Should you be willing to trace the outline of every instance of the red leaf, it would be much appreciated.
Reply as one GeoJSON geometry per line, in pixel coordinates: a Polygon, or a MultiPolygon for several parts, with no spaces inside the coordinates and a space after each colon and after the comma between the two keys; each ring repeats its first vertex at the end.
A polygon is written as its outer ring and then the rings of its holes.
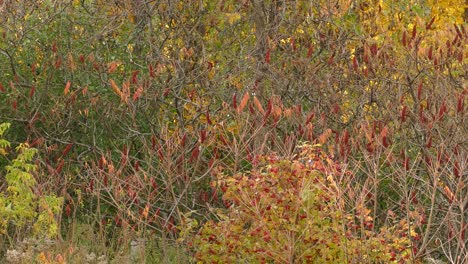
{"type": "Polygon", "coordinates": [[[156,143],[156,139],[155,136],[152,136],[151,139],[152,146],[152,150],[155,150],[156,143]]]}
{"type": "Polygon", "coordinates": [[[459,113],[463,111],[464,107],[464,95],[462,94],[460,94],[457,101],[457,113],[459,113]]]}
{"type": "Polygon", "coordinates": [[[255,114],[255,111],[252,105],[253,104],[249,104],[249,110],[251,114],[255,114]]]}
{"type": "Polygon", "coordinates": [[[413,28],[412,35],[412,39],[414,39],[416,37],[417,29],[416,25],[414,25],[413,28]]]}
{"type": "Polygon", "coordinates": [[[406,31],[404,31],[402,37],[402,45],[405,46],[407,45],[407,40],[406,31]]]}
{"type": "Polygon", "coordinates": [[[33,87],[32,85],[29,93],[29,97],[32,98],[34,96],[35,92],[35,87],[33,84],[33,87]]]}
{"type": "Polygon", "coordinates": [[[200,132],[200,142],[203,144],[205,142],[207,133],[205,129],[202,129],[200,132]]]}
{"type": "Polygon", "coordinates": [[[134,166],[135,172],[138,172],[140,167],[139,161],[138,160],[134,162],[134,166]]]}
{"type": "Polygon", "coordinates": [[[343,134],[343,143],[346,145],[350,144],[349,143],[349,133],[347,129],[346,129],[343,134]]]}
{"type": "Polygon", "coordinates": [[[158,186],[155,180],[153,179],[155,178],[150,178],[150,183],[153,189],[153,190],[157,190],[158,186]]]}
{"type": "Polygon", "coordinates": [[[91,179],[90,182],[89,186],[89,190],[92,192],[94,189],[94,179],[91,179]]]}
{"type": "Polygon", "coordinates": [[[236,93],[234,93],[232,99],[232,107],[235,109],[237,109],[237,97],[236,93]]]}
{"type": "Polygon", "coordinates": [[[429,49],[428,54],[428,59],[431,60],[433,59],[433,48],[432,45],[429,49]]]}
{"type": "Polygon", "coordinates": [[[186,136],[187,138],[186,134],[184,134],[181,140],[181,143],[180,143],[182,147],[185,147],[186,141],[186,136]]]}
{"type": "Polygon", "coordinates": [[[60,159],[60,161],[55,170],[57,174],[60,174],[63,168],[64,164],[64,160],[62,159],[60,159]]]}
{"type": "Polygon", "coordinates": [[[224,136],[222,135],[220,135],[219,138],[224,145],[227,146],[229,145],[224,136]]]}
{"type": "Polygon", "coordinates": [[[133,72],[132,75],[132,83],[135,84],[137,83],[137,77],[139,73],[139,71],[137,70],[133,72]]]}
{"type": "Polygon", "coordinates": [[[418,86],[417,91],[417,99],[420,100],[421,100],[422,88],[422,81],[421,81],[418,86]]]}
{"type": "Polygon", "coordinates": [[[457,25],[455,24],[454,23],[454,27],[458,36],[460,37],[458,38],[462,38],[462,34],[459,29],[457,25]]]}
{"type": "Polygon", "coordinates": [[[432,29],[431,28],[431,27],[435,20],[435,15],[426,26],[426,30],[432,29]]]}
{"type": "Polygon", "coordinates": [[[387,137],[383,137],[382,142],[383,145],[386,149],[390,144],[390,142],[387,137]]]}
{"type": "Polygon", "coordinates": [[[207,109],[206,114],[207,123],[210,125],[212,125],[212,122],[210,118],[209,112],[207,109]]]}
{"type": "Polygon", "coordinates": [[[332,108],[332,113],[335,114],[339,113],[341,109],[339,104],[337,103],[335,103],[332,108]]]}
{"type": "Polygon", "coordinates": [[[199,145],[197,144],[192,151],[190,159],[191,163],[192,162],[198,159],[200,152],[199,145]]]}
{"type": "Polygon", "coordinates": [[[400,115],[401,122],[405,122],[406,121],[407,111],[407,107],[406,105],[402,108],[401,113],[401,117],[400,115]]]}
{"type": "Polygon", "coordinates": [[[304,123],[306,124],[310,123],[313,118],[315,117],[315,113],[313,112],[311,112],[307,118],[306,122],[304,123]]]}
{"type": "Polygon", "coordinates": [[[4,86],[0,83],[0,92],[5,92],[5,90],[4,86]]]}
{"type": "Polygon", "coordinates": [[[108,178],[107,174],[104,174],[104,177],[103,182],[105,187],[109,186],[108,185],[108,178]]]}
{"type": "Polygon", "coordinates": [[[329,57],[328,62],[329,65],[333,64],[334,60],[335,52],[329,57]]]}
{"type": "Polygon", "coordinates": [[[424,113],[422,104],[420,107],[419,113],[419,117],[420,121],[422,124],[426,124],[428,121],[427,117],[426,116],[424,113]]]}
{"type": "Polygon", "coordinates": [[[128,158],[129,150],[128,150],[126,145],[123,145],[121,156],[121,160],[120,165],[122,167],[126,165],[128,158]]]}
{"type": "Polygon", "coordinates": [[[372,57],[373,56],[376,56],[377,54],[377,44],[375,43],[373,43],[370,48],[371,52],[372,57]]]}
{"type": "Polygon", "coordinates": [[[444,99],[439,109],[438,115],[437,119],[441,119],[444,115],[445,111],[446,113],[447,111],[446,101],[444,99]]]}
{"type": "Polygon", "coordinates": [[[72,148],[73,147],[73,143],[69,143],[62,152],[62,157],[66,156],[72,148]]]}
{"type": "Polygon", "coordinates": [[[155,74],[153,66],[150,64],[149,64],[148,68],[149,66],[149,71],[151,78],[155,78],[156,77],[155,74]]]}
{"type": "MultiPolygon", "coordinates": [[[[163,97],[167,97],[169,94],[171,90],[170,88],[166,88],[163,94],[163,97]]],[[[192,101],[192,98],[189,94],[189,96],[192,101]]]]}
{"type": "Polygon", "coordinates": [[[70,217],[71,213],[71,209],[70,204],[67,204],[66,208],[65,209],[65,213],[67,217],[70,217]]]}
{"type": "Polygon", "coordinates": [[[55,53],[56,53],[58,49],[57,50],[57,45],[55,41],[54,41],[52,45],[52,52],[55,53]]]}
{"type": "Polygon", "coordinates": [[[425,148],[431,148],[432,146],[432,138],[430,135],[427,141],[425,146],[427,147],[425,148]]]}
{"type": "Polygon", "coordinates": [[[164,160],[164,155],[162,151],[162,146],[159,146],[157,150],[157,153],[160,160],[164,160]]]}
{"type": "Polygon", "coordinates": [[[458,162],[456,160],[454,165],[453,172],[454,174],[457,178],[460,177],[460,167],[458,162]]]}
{"type": "Polygon", "coordinates": [[[104,158],[102,155],[101,158],[100,158],[98,163],[99,169],[101,169],[102,171],[104,164],[104,158]]]}
{"type": "Polygon", "coordinates": [[[308,50],[307,54],[307,58],[310,58],[312,55],[314,51],[314,46],[315,45],[311,44],[308,50]]]}
{"type": "Polygon", "coordinates": [[[271,50],[269,49],[268,49],[265,56],[265,61],[268,65],[270,63],[271,57],[270,58],[271,54],[271,50]]]}
{"type": "Polygon", "coordinates": [[[353,60],[353,67],[354,71],[356,71],[357,73],[358,69],[358,64],[357,59],[354,55],[353,60]]]}
{"type": "Polygon", "coordinates": [[[143,88],[142,87],[138,87],[136,91],[134,93],[132,98],[134,102],[138,100],[141,96],[143,92],[143,88]]]}
{"type": "Polygon", "coordinates": [[[382,130],[380,134],[380,135],[382,139],[382,143],[385,148],[389,146],[389,142],[387,138],[388,132],[388,128],[386,125],[382,130]]]}
{"type": "Polygon", "coordinates": [[[193,102],[194,101],[195,91],[193,88],[189,93],[188,96],[191,102],[192,101],[193,102]]]}
{"type": "Polygon", "coordinates": [[[56,68],[54,69],[58,69],[61,65],[62,63],[62,59],[60,58],[59,58],[55,61],[54,67],[56,68]]]}

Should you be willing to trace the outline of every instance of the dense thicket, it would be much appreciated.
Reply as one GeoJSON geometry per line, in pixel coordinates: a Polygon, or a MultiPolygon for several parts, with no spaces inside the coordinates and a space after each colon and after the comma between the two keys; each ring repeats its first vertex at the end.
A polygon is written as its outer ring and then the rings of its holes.
{"type": "Polygon", "coordinates": [[[134,258],[149,262],[195,259],[204,261],[291,262],[413,262],[437,259],[452,263],[467,263],[468,200],[466,96],[468,92],[466,5],[455,0],[397,1],[359,0],[314,1],[258,0],[162,1],[40,0],[28,1],[0,0],[0,123],[11,123],[0,142],[0,217],[0,251],[9,261],[34,259],[46,263],[84,258],[106,261],[134,258]],[[23,198],[10,191],[15,182],[32,192],[20,210],[14,204],[23,198]],[[58,230],[54,232],[28,226],[55,219],[58,230]],[[276,198],[261,200],[272,193],[285,195],[291,206],[285,209],[276,198]],[[321,242],[309,233],[318,228],[326,231],[321,242]],[[28,159],[19,158],[33,148],[37,149],[37,155],[28,159]],[[31,238],[36,238],[41,249],[30,251],[31,238]],[[279,207],[272,213],[264,213],[269,203],[279,207]],[[331,221],[311,221],[318,215],[331,221]],[[23,186],[22,179],[35,179],[23,186]],[[264,234],[278,227],[277,234],[264,234]],[[43,238],[54,244],[44,246],[43,238]],[[316,179],[312,187],[306,179],[316,179]],[[41,211],[50,211],[48,219],[41,211]]]}

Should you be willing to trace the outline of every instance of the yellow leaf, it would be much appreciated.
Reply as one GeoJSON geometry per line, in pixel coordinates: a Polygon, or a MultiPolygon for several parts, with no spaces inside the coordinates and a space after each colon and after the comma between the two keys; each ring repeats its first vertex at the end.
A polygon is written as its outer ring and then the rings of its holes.
{"type": "Polygon", "coordinates": [[[239,19],[240,21],[241,15],[239,13],[235,12],[236,13],[225,13],[226,21],[231,25],[238,21],[239,19]]]}

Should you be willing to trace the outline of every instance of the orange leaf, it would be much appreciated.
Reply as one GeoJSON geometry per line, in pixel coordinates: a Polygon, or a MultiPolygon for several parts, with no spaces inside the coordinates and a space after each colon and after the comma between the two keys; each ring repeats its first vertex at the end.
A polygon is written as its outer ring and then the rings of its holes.
{"type": "Polygon", "coordinates": [[[123,95],[120,89],[117,85],[114,80],[110,79],[109,82],[111,86],[111,87],[117,95],[121,98],[123,98],[123,95]]]}
{"type": "Polygon", "coordinates": [[[448,186],[445,186],[444,188],[444,192],[446,196],[449,200],[451,202],[453,202],[455,198],[455,196],[453,192],[452,192],[448,186]]]}
{"type": "Polygon", "coordinates": [[[257,109],[263,114],[265,113],[264,109],[263,109],[262,105],[256,96],[254,96],[254,103],[257,109]]]}
{"type": "Polygon", "coordinates": [[[121,99],[126,102],[128,101],[128,97],[130,96],[130,83],[131,82],[127,81],[122,84],[122,92],[121,99]]]}
{"type": "Polygon", "coordinates": [[[85,86],[82,90],[82,95],[85,96],[86,95],[88,90],[87,86],[85,86]]]}
{"type": "Polygon", "coordinates": [[[35,86],[31,86],[30,93],[29,91],[29,96],[31,99],[34,95],[35,91],[35,86]]]}
{"type": "Polygon", "coordinates": [[[148,203],[145,207],[145,208],[142,213],[142,215],[145,219],[148,218],[148,215],[150,207],[148,203]]]}
{"type": "Polygon", "coordinates": [[[382,129],[381,134],[381,136],[382,138],[387,137],[388,133],[388,127],[386,126],[382,129]]]}
{"type": "Polygon", "coordinates": [[[64,89],[64,94],[67,95],[70,91],[71,82],[69,81],[68,80],[64,89]]]}
{"type": "Polygon", "coordinates": [[[320,144],[322,144],[326,143],[327,139],[331,136],[332,132],[332,130],[330,129],[328,129],[324,131],[323,134],[319,136],[319,140],[318,138],[320,144]]]}
{"type": "Polygon", "coordinates": [[[243,97],[241,101],[237,110],[238,110],[238,113],[242,112],[242,111],[245,107],[247,104],[250,97],[250,95],[246,92],[243,97]]]}
{"type": "Polygon", "coordinates": [[[265,61],[268,65],[270,63],[271,59],[271,51],[272,50],[268,49],[265,56],[265,61]]]}
{"type": "Polygon", "coordinates": [[[140,96],[142,95],[143,89],[142,87],[138,87],[136,91],[134,92],[133,97],[133,101],[137,101],[140,96]]]}
{"type": "Polygon", "coordinates": [[[114,62],[110,62],[108,65],[108,73],[112,73],[116,71],[117,67],[117,62],[113,61],[114,62]]]}

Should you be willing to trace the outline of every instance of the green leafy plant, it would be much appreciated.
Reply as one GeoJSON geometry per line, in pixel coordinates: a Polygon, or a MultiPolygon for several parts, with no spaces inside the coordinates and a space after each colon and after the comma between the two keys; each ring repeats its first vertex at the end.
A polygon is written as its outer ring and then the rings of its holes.
{"type": "MultiPolygon", "coordinates": [[[[17,240],[22,238],[26,235],[32,235],[41,238],[55,238],[58,234],[58,226],[57,217],[61,212],[63,198],[52,195],[39,195],[36,189],[36,181],[33,175],[37,170],[37,166],[32,163],[37,150],[28,146],[27,144],[20,144],[16,149],[18,154],[16,158],[12,160],[11,164],[5,167],[6,173],[4,177],[6,185],[6,190],[2,190],[0,197],[0,233],[12,239],[17,240]],[[29,229],[32,225],[32,230],[29,229]]],[[[8,141],[2,138],[0,141],[0,153],[6,155],[7,149],[11,145],[8,141]]],[[[0,136],[1,138],[10,124],[2,124],[0,127],[0,136]]]]}

